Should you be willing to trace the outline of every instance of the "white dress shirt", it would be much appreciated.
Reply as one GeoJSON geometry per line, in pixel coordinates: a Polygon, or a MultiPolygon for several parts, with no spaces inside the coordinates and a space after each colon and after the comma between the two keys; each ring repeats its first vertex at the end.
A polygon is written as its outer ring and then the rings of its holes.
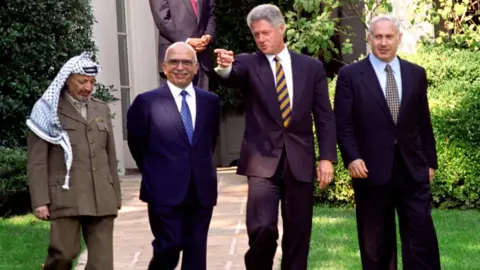
{"type": "Polygon", "coordinates": [[[186,101],[190,110],[192,120],[193,128],[195,128],[196,110],[196,95],[195,90],[192,83],[191,83],[184,89],[179,88],[171,83],[172,82],[167,81],[168,86],[171,92],[177,106],[178,111],[181,112],[182,105],[182,101],[183,97],[182,97],[181,93],[183,90],[187,91],[188,94],[186,96],[186,101]]]}
{"type": "MultiPolygon", "coordinates": [[[[386,98],[386,90],[387,74],[385,70],[387,63],[382,61],[376,57],[373,53],[370,53],[369,60],[373,67],[383,92],[386,98]]],[[[395,58],[388,64],[391,66],[397,87],[399,96],[399,100],[401,103],[402,95],[402,81],[400,64],[399,60],[396,55],[395,58]]]]}
{"type": "MultiPolygon", "coordinates": [[[[277,55],[280,60],[280,62],[284,71],[289,96],[290,100],[290,107],[294,106],[293,105],[293,74],[292,69],[291,56],[286,46],[285,46],[283,50],[277,55]]],[[[272,71],[272,79],[276,87],[276,63],[274,59],[276,55],[266,55],[271,67],[272,71]]],[[[224,68],[219,67],[215,68],[216,73],[223,78],[228,78],[231,72],[232,66],[228,66],[230,67],[224,68]]]]}

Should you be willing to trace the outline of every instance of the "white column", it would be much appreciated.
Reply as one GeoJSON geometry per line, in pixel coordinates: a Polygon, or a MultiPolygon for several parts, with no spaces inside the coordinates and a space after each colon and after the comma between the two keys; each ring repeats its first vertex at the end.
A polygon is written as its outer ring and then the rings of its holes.
{"type": "MultiPolygon", "coordinates": [[[[154,23],[152,15],[150,10],[149,1],[130,0],[126,0],[126,11],[127,29],[128,33],[127,38],[128,39],[130,84],[130,100],[133,101],[138,94],[157,88],[159,85],[159,79],[157,65],[157,39],[156,35],[157,29],[154,23]]],[[[136,168],[136,165],[131,155],[126,140],[123,143],[123,150],[125,161],[125,168],[136,168]]]]}
{"type": "MultiPolygon", "coordinates": [[[[93,28],[93,38],[98,50],[97,55],[97,59],[102,67],[102,70],[97,77],[97,81],[105,85],[114,85],[114,88],[119,90],[111,93],[120,99],[119,57],[117,31],[116,0],[92,0],[93,13],[97,22],[93,28]]],[[[111,111],[116,115],[113,120],[115,144],[116,148],[119,172],[122,176],[125,172],[124,159],[124,153],[122,127],[122,120],[121,101],[110,104],[111,111]]]]}

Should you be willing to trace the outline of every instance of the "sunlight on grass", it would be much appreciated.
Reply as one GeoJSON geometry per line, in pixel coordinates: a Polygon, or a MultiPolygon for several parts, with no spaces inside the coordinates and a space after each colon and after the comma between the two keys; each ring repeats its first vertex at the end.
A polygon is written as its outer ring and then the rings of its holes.
{"type": "Polygon", "coordinates": [[[49,223],[37,220],[33,215],[26,215],[4,219],[0,218],[0,270],[15,269],[24,270],[41,269],[47,251],[48,241],[49,223]]]}
{"type": "MultiPolygon", "coordinates": [[[[313,227],[311,241],[308,270],[341,270],[346,269],[351,270],[361,269],[359,248],[358,247],[355,214],[354,209],[350,209],[330,208],[321,206],[314,209],[313,227]]],[[[440,247],[442,269],[465,270],[476,269],[480,269],[480,260],[479,256],[480,248],[480,211],[440,210],[434,210],[433,214],[440,247]]],[[[401,269],[401,255],[399,250],[399,269],[401,269]]],[[[400,251],[400,243],[398,247],[400,251]]]]}

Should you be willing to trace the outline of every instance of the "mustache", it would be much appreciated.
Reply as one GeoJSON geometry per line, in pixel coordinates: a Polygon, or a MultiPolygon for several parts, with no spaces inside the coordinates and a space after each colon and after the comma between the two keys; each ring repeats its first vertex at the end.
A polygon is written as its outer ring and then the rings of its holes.
{"type": "Polygon", "coordinates": [[[189,73],[188,71],[174,70],[171,72],[176,75],[188,75],[189,73]]]}

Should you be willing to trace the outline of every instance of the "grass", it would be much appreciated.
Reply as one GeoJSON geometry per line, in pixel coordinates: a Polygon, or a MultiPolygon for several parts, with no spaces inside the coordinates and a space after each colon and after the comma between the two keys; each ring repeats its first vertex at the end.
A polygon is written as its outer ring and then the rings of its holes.
{"type": "Polygon", "coordinates": [[[34,270],[41,269],[41,266],[44,262],[45,257],[47,253],[48,243],[49,223],[47,222],[37,220],[33,215],[26,215],[9,218],[0,218],[0,269],[3,270],[11,269],[20,270],[34,270]]]}
{"type": "MultiPolygon", "coordinates": [[[[31,213],[27,215],[19,216],[8,218],[0,218],[0,270],[37,270],[41,269],[46,257],[49,240],[49,222],[41,221],[35,218],[31,213]]],[[[82,239],[82,250],[86,247],[82,239]]],[[[76,259],[73,264],[76,265],[76,259]]]]}
{"type": "MultiPolygon", "coordinates": [[[[315,207],[314,212],[313,228],[310,253],[309,258],[309,270],[326,270],[361,269],[359,249],[358,247],[356,226],[354,209],[347,209],[320,207],[315,207]]],[[[480,212],[476,211],[446,210],[435,210],[433,214],[436,230],[439,241],[442,269],[449,270],[463,270],[480,269],[480,231],[478,227],[480,224],[480,212]]],[[[400,245],[398,247],[399,263],[401,258],[400,245]]],[[[398,268],[401,269],[401,263],[398,268]]]]}

